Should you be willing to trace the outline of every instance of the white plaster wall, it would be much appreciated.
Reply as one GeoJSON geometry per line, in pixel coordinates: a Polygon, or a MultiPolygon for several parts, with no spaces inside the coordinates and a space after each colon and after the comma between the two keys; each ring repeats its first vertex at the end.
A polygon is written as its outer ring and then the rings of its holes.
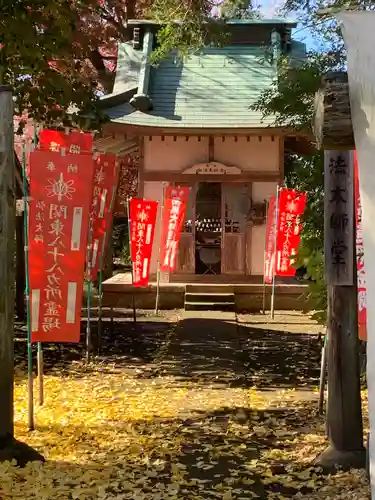
{"type": "Polygon", "coordinates": [[[258,136],[240,137],[228,136],[223,139],[222,137],[216,137],[214,141],[214,146],[215,160],[228,165],[234,165],[240,168],[244,171],[272,171],[274,172],[279,170],[279,164],[280,138],[276,136],[258,136]]]}
{"type": "Polygon", "coordinates": [[[187,141],[185,136],[180,137],[164,136],[154,136],[153,138],[145,137],[144,144],[144,167],[145,171],[181,171],[195,164],[208,161],[209,143],[208,137],[196,137],[198,136],[189,137],[187,141]]]}
{"type": "MultiPolygon", "coordinates": [[[[276,136],[256,136],[242,137],[226,136],[214,138],[214,160],[229,165],[237,166],[244,171],[278,171],[280,158],[280,138],[276,136]]],[[[144,144],[144,171],[181,171],[195,164],[209,161],[209,137],[161,136],[145,137],[144,144]]]]}
{"type": "MultiPolygon", "coordinates": [[[[252,226],[251,243],[251,274],[258,275],[263,275],[264,265],[265,238],[266,236],[266,224],[259,226],[252,226]]],[[[277,183],[271,182],[256,182],[252,184],[252,198],[255,203],[262,202],[271,196],[276,194],[277,187],[277,183]]]]}
{"type": "Polygon", "coordinates": [[[163,182],[152,182],[146,181],[144,184],[144,199],[154,200],[158,201],[158,208],[157,221],[155,229],[155,233],[153,247],[151,263],[150,272],[152,274],[157,274],[157,264],[159,252],[161,232],[161,209],[163,193],[163,182]]]}

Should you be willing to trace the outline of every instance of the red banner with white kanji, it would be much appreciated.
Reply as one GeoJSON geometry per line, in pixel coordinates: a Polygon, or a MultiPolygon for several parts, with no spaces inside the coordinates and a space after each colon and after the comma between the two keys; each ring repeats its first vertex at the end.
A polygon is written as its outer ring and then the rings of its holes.
{"type": "Polygon", "coordinates": [[[275,243],[276,243],[275,235],[276,231],[276,196],[272,196],[269,201],[268,204],[266,232],[265,256],[264,263],[264,279],[265,283],[272,283],[275,271],[276,251],[275,243]]]}
{"type": "Polygon", "coordinates": [[[190,188],[188,187],[168,186],[165,191],[162,223],[160,263],[160,270],[173,272],[176,268],[177,252],[182,226],[185,219],[186,208],[189,196],[190,188]]]}
{"type": "Polygon", "coordinates": [[[31,342],[79,342],[82,298],[83,294],[84,270],[86,258],[89,217],[91,203],[94,162],[91,155],[64,154],[38,150],[30,154],[30,180],[29,247],[30,306],[31,318],[31,342]]]}
{"type": "Polygon", "coordinates": [[[280,189],[279,193],[277,234],[276,243],[276,275],[281,276],[295,276],[296,272],[296,268],[292,267],[295,261],[292,256],[297,254],[300,241],[300,236],[302,228],[301,217],[305,209],[307,197],[305,193],[298,192],[292,189],[280,189]]]}
{"type": "Polygon", "coordinates": [[[60,131],[48,129],[44,129],[40,131],[39,136],[38,148],[47,151],[59,152],[64,148],[65,153],[78,154],[91,154],[93,145],[93,137],[91,133],[85,133],[75,130],[60,131]]]}
{"type": "Polygon", "coordinates": [[[358,332],[360,340],[367,340],[367,303],[366,278],[364,260],[364,247],[363,240],[362,217],[362,210],[360,197],[358,173],[358,165],[356,152],[354,152],[354,165],[355,169],[354,174],[355,204],[356,222],[356,251],[357,273],[358,306],[358,332]]]}
{"type": "Polygon", "coordinates": [[[108,233],[111,227],[112,212],[116,195],[118,176],[118,163],[114,154],[99,154],[95,160],[92,203],[90,217],[90,233],[89,237],[90,245],[89,251],[90,263],[88,267],[88,277],[92,280],[96,280],[104,255],[108,233]]]}
{"type": "Polygon", "coordinates": [[[149,279],[151,260],[157,213],[158,202],[149,200],[132,198],[129,203],[130,233],[130,250],[132,262],[133,274],[133,286],[140,287],[148,286],[149,279]]]}

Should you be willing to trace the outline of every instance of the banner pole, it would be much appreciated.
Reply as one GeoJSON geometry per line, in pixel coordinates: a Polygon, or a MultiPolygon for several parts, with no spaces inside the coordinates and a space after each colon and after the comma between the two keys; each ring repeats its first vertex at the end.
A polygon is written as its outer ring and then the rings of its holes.
{"type": "Polygon", "coordinates": [[[279,195],[280,191],[279,184],[277,187],[275,217],[275,225],[274,248],[274,264],[272,285],[271,302],[271,319],[274,319],[275,295],[276,270],[277,268],[277,233],[278,229],[279,207],[279,195]]]}
{"type": "MultiPolygon", "coordinates": [[[[38,387],[38,403],[41,407],[44,403],[44,371],[43,354],[43,350],[42,343],[38,341],[37,346],[37,365],[38,387]]],[[[33,147],[36,148],[38,143],[38,136],[36,128],[34,127],[33,147]]]]}
{"type": "MultiPolygon", "coordinates": [[[[155,315],[157,316],[159,312],[160,287],[160,261],[161,249],[161,245],[159,245],[158,255],[157,270],[157,285],[156,294],[155,311],[155,315]]],[[[164,207],[165,187],[165,183],[163,183],[162,188],[162,200],[160,214],[160,238],[162,235],[162,229],[163,217],[164,207]]]]}
{"type": "Polygon", "coordinates": [[[91,299],[92,287],[92,283],[91,279],[88,279],[87,284],[87,316],[86,337],[86,362],[88,363],[90,362],[91,348],[91,299]]]}
{"type": "Polygon", "coordinates": [[[91,245],[92,241],[91,228],[91,220],[89,223],[88,239],[87,254],[87,272],[88,276],[87,283],[87,314],[86,337],[86,362],[89,363],[90,359],[92,343],[91,334],[91,315],[92,293],[91,266],[91,245]]]}
{"type": "MultiPolygon", "coordinates": [[[[107,233],[110,234],[110,228],[108,227],[103,236],[102,247],[99,259],[98,287],[98,349],[102,348],[103,318],[103,285],[102,287],[103,279],[103,272],[105,252],[107,248],[107,233]]],[[[109,207],[109,211],[112,217],[111,223],[111,227],[113,227],[113,214],[116,197],[118,180],[119,169],[118,168],[117,158],[116,156],[115,171],[115,185],[113,185],[111,202],[109,207]]]]}
{"type": "Polygon", "coordinates": [[[263,294],[262,309],[263,315],[265,315],[266,303],[266,286],[265,267],[267,251],[267,234],[268,214],[268,205],[269,201],[267,197],[266,202],[266,214],[265,212],[266,218],[266,226],[265,247],[264,255],[263,278],[263,294]]]}
{"type": "Polygon", "coordinates": [[[24,232],[25,242],[24,246],[25,258],[25,293],[27,317],[27,354],[28,364],[27,362],[28,370],[28,430],[35,430],[34,413],[34,402],[33,379],[33,351],[31,339],[31,325],[30,302],[29,266],[29,256],[28,245],[29,241],[28,220],[28,189],[26,173],[26,158],[25,143],[22,149],[22,162],[23,184],[24,210],[24,232]]]}
{"type": "Polygon", "coordinates": [[[319,414],[323,414],[324,401],[326,381],[327,377],[327,331],[324,336],[324,341],[321,354],[320,380],[319,383],[319,393],[318,410],[319,414]]]}
{"type": "Polygon", "coordinates": [[[157,278],[157,285],[156,294],[155,311],[155,315],[158,316],[159,303],[160,285],[160,263],[158,260],[157,278]]]}
{"type": "Polygon", "coordinates": [[[101,251],[100,260],[100,266],[98,276],[98,347],[100,350],[102,343],[102,291],[103,271],[102,269],[103,265],[103,254],[105,246],[104,243],[105,239],[105,235],[104,234],[102,253],[101,251]]]}
{"type": "Polygon", "coordinates": [[[133,282],[134,284],[134,279],[133,262],[131,252],[131,228],[130,207],[130,199],[128,196],[126,203],[127,208],[128,224],[128,234],[129,250],[131,265],[131,273],[132,295],[132,299],[133,317],[133,321],[135,325],[137,323],[136,310],[135,298],[134,291],[133,282]]]}
{"type": "Polygon", "coordinates": [[[44,404],[44,367],[43,354],[42,343],[38,341],[37,350],[37,358],[38,380],[38,401],[40,407],[44,404]]]}

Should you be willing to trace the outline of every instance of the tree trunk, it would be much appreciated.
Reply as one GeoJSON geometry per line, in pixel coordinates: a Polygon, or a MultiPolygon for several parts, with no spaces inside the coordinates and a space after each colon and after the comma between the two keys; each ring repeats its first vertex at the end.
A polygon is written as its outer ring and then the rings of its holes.
{"type": "Polygon", "coordinates": [[[348,79],[346,73],[330,73],[323,79],[322,88],[315,94],[315,108],[313,128],[317,147],[318,149],[333,150],[350,150],[355,149],[354,137],[351,119],[351,114],[348,79]]]}
{"type": "Polygon", "coordinates": [[[11,88],[0,84],[0,409],[0,461],[11,461],[15,458],[20,467],[29,461],[44,459],[41,455],[26,445],[14,440],[13,411],[13,374],[14,370],[13,349],[14,321],[15,247],[15,177],[13,139],[14,135],[13,126],[13,104],[11,88]]]}
{"type": "Polygon", "coordinates": [[[23,322],[26,320],[24,294],[26,277],[25,272],[24,232],[24,227],[23,214],[16,217],[16,302],[15,300],[16,308],[16,312],[18,320],[23,322]]]}

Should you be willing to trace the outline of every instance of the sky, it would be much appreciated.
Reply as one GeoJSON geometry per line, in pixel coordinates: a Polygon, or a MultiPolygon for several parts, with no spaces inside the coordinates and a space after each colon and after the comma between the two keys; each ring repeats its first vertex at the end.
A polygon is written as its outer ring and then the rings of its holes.
{"type": "MultiPolygon", "coordinates": [[[[253,0],[254,7],[258,8],[265,18],[271,18],[280,16],[279,12],[284,4],[284,0],[253,0]]],[[[303,42],[307,45],[307,49],[310,50],[314,48],[316,44],[311,34],[308,29],[302,29],[301,26],[297,26],[293,31],[293,38],[299,41],[303,42]]],[[[291,13],[288,17],[289,19],[294,20],[298,22],[298,13],[291,13]]]]}
{"type": "Polygon", "coordinates": [[[307,50],[311,50],[317,47],[317,43],[316,43],[308,29],[302,29],[297,27],[293,33],[293,38],[306,44],[307,50]]]}
{"type": "MultiPolygon", "coordinates": [[[[284,17],[280,12],[283,6],[284,6],[285,0],[252,0],[251,2],[254,9],[258,9],[264,18],[272,19],[270,18],[284,17]]],[[[308,29],[304,29],[300,26],[296,26],[298,27],[293,30],[293,38],[306,44],[308,51],[316,47],[316,43],[308,29]]],[[[223,0],[216,0],[217,7],[214,7],[212,13],[217,15],[220,11],[220,7],[219,7],[223,0]]],[[[290,13],[287,18],[298,22],[298,13],[290,13]]]]}

